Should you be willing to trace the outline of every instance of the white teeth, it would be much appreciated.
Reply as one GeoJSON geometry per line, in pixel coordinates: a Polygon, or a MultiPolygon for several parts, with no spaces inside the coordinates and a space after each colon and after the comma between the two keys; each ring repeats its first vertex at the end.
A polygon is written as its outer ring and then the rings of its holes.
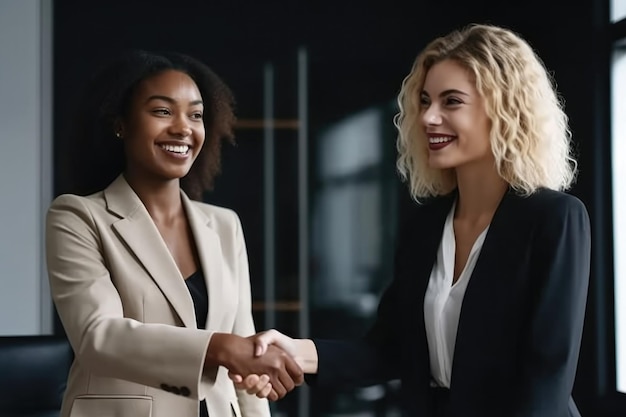
{"type": "Polygon", "coordinates": [[[438,136],[436,137],[429,137],[429,143],[434,144],[450,142],[455,138],[451,137],[438,136]]]}
{"type": "Polygon", "coordinates": [[[173,145],[163,144],[159,146],[166,151],[181,154],[186,154],[189,150],[189,146],[187,145],[173,145]]]}

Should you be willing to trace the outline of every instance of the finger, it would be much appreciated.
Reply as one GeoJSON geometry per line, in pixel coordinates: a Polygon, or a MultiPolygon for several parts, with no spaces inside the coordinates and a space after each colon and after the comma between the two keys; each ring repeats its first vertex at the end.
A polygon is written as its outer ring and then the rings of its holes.
{"type": "Polygon", "coordinates": [[[285,362],[285,367],[286,371],[296,386],[302,385],[304,381],[304,373],[302,369],[298,363],[290,356],[286,355],[285,362]]]}
{"type": "Polygon", "coordinates": [[[283,398],[287,394],[288,390],[283,383],[283,380],[286,380],[288,382],[289,378],[284,376],[285,372],[283,371],[279,371],[278,374],[274,374],[274,375],[270,377],[270,383],[272,384],[273,390],[277,394],[278,398],[277,399],[283,398]]]}
{"type": "Polygon", "coordinates": [[[258,391],[253,389],[254,388],[260,379],[258,375],[254,374],[253,374],[246,377],[241,385],[247,392],[249,394],[254,394],[258,391]]]}
{"type": "Polygon", "coordinates": [[[247,377],[240,382],[238,383],[234,383],[235,387],[238,389],[242,390],[246,390],[253,386],[257,383],[258,379],[258,375],[252,374],[247,377]]]}
{"type": "Polygon", "coordinates": [[[260,379],[262,377],[256,374],[252,374],[247,377],[246,378],[245,383],[248,388],[251,388],[258,384],[260,379]]]}
{"type": "Polygon", "coordinates": [[[248,394],[254,395],[258,393],[269,381],[269,378],[265,379],[265,381],[261,383],[262,379],[263,378],[256,375],[255,374],[255,378],[250,378],[250,379],[246,381],[246,390],[248,394]]]}
{"type": "Polygon", "coordinates": [[[258,398],[267,398],[272,391],[272,387],[271,383],[268,383],[263,389],[256,394],[258,398]]]}
{"type": "Polygon", "coordinates": [[[246,386],[242,383],[233,383],[236,389],[241,390],[245,390],[246,388],[246,386]]]}
{"type": "Polygon", "coordinates": [[[255,341],[255,348],[254,353],[255,357],[257,357],[262,356],[265,352],[267,348],[267,345],[262,343],[263,342],[255,341]]]}
{"type": "Polygon", "coordinates": [[[252,387],[248,390],[248,394],[257,394],[257,395],[261,392],[269,385],[271,386],[270,381],[269,375],[262,375],[258,380],[258,381],[254,387],[252,387]]]}
{"type": "Polygon", "coordinates": [[[255,346],[255,356],[261,356],[266,353],[269,345],[277,343],[282,335],[282,334],[274,329],[270,329],[257,335],[254,340],[255,346]]]}
{"type": "Polygon", "coordinates": [[[228,375],[231,380],[236,383],[240,383],[243,381],[243,377],[240,375],[229,372],[228,371],[228,375]]]}
{"type": "MultiPolygon", "coordinates": [[[[295,383],[294,379],[288,369],[293,369],[296,379],[298,374],[296,368],[300,369],[293,359],[288,354],[282,354],[281,357],[282,363],[282,367],[278,371],[277,377],[280,382],[282,386],[286,391],[282,396],[286,395],[286,393],[291,391],[295,387],[295,383]]],[[[282,393],[277,391],[279,395],[282,393]]]]}
{"type": "Polygon", "coordinates": [[[294,389],[295,387],[295,383],[292,378],[287,372],[288,371],[284,370],[279,373],[278,377],[280,382],[284,388],[285,392],[283,396],[294,389]]]}
{"type": "Polygon", "coordinates": [[[271,341],[269,342],[264,339],[262,339],[263,336],[258,337],[260,338],[255,339],[255,343],[254,341],[255,347],[254,353],[255,357],[257,357],[262,356],[267,350],[268,345],[271,344],[271,341]]]}
{"type": "Polygon", "coordinates": [[[269,401],[276,401],[280,399],[280,398],[277,392],[273,389],[271,389],[271,390],[267,397],[269,401]]]}
{"type": "Polygon", "coordinates": [[[291,357],[278,348],[271,345],[268,351],[266,364],[270,366],[271,371],[269,373],[271,382],[274,390],[278,396],[280,398],[284,397],[288,391],[292,389],[293,381],[285,369],[285,361],[288,360],[294,361],[291,357]]]}

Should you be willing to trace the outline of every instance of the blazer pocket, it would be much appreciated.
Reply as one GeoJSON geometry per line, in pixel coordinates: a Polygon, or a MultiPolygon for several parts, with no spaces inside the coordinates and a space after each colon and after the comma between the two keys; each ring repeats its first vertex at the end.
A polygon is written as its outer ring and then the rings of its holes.
{"type": "Polygon", "coordinates": [[[112,396],[106,395],[83,395],[75,397],[70,412],[70,417],[91,417],[95,416],[102,417],[124,417],[128,416],[137,417],[151,417],[152,413],[152,397],[148,396],[132,395],[116,395],[112,396]]]}

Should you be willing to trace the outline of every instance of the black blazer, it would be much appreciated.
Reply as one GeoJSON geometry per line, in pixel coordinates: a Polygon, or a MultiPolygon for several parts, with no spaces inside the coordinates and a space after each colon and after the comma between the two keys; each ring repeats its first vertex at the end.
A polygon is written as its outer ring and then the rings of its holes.
{"type": "MultiPolygon", "coordinates": [[[[510,190],[503,198],[493,218],[463,300],[456,340],[447,416],[470,417],[474,416],[559,417],[580,416],[571,396],[577,365],[583,325],[590,270],[590,227],[588,214],[582,202],[570,194],[543,189],[525,198],[510,190]]],[[[394,279],[382,296],[375,325],[363,340],[351,341],[315,340],[319,359],[318,375],[308,383],[329,386],[367,385],[390,379],[402,379],[401,401],[406,415],[426,417],[433,415],[430,382],[429,356],[424,321],[424,297],[442,235],[444,223],[456,193],[414,207],[400,231],[396,252],[394,279]]]]}

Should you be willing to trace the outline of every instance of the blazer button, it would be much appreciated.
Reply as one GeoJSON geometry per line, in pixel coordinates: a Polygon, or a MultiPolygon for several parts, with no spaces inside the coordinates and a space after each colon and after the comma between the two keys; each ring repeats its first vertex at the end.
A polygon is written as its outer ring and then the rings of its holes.
{"type": "Polygon", "coordinates": [[[189,397],[191,393],[189,388],[185,386],[184,386],[180,388],[180,395],[184,396],[185,397],[189,397]]]}
{"type": "Polygon", "coordinates": [[[176,395],[180,395],[180,389],[178,387],[174,386],[170,387],[170,392],[176,395]]]}
{"type": "Polygon", "coordinates": [[[167,392],[171,392],[171,390],[172,388],[168,385],[164,383],[163,382],[160,386],[161,389],[167,392]]]}

